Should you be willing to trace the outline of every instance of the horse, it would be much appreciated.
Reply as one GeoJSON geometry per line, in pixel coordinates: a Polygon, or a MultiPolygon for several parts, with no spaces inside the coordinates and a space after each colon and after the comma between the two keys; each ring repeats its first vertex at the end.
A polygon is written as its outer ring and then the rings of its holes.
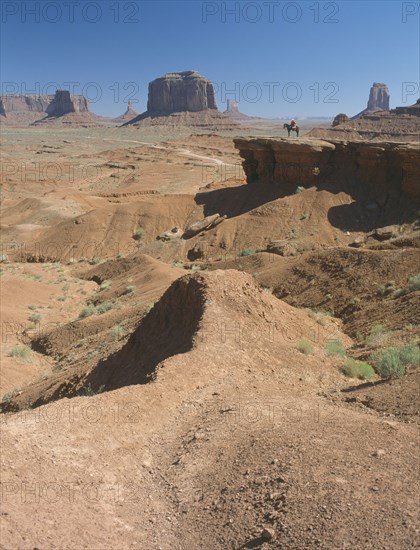
{"type": "Polygon", "coordinates": [[[287,129],[288,133],[288,137],[290,137],[291,130],[292,131],[296,132],[297,137],[299,137],[299,128],[297,125],[293,127],[289,124],[285,123],[283,126],[284,129],[287,129]]]}

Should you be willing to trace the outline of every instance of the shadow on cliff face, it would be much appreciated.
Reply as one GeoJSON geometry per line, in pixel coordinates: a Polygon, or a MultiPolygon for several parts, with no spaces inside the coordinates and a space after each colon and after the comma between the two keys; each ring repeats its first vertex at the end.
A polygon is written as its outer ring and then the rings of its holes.
{"type": "Polygon", "coordinates": [[[376,228],[397,224],[411,223],[418,218],[418,204],[400,191],[377,189],[348,181],[339,184],[325,183],[318,186],[318,190],[324,190],[332,193],[343,192],[347,193],[355,201],[350,204],[333,205],[327,213],[328,222],[333,226],[342,230],[369,232],[376,228]]]}
{"type": "Polygon", "coordinates": [[[285,197],[294,194],[297,186],[289,184],[278,186],[271,184],[261,184],[256,185],[244,184],[245,185],[234,187],[230,187],[197,193],[195,200],[197,204],[204,206],[204,212],[205,216],[216,214],[225,215],[230,218],[242,215],[271,201],[285,197]]]}
{"type": "MultiPolygon", "coordinates": [[[[315,186],[318,191],[325,191],[331,194],[331,202],[337,202],[336,195],[343,192],[354,200],[351,204],[335,204],[328,209],[327,218],[329,223],[333,226],[342,230],[367,232],[379,227],[396,224],[411,223],[417,218],[418,204],[395,189],[388,191],[382,188],[377,189],[352,181],[341,174],[340,179],[331,177],[315,186]]],[[[205,216],[216,214],[225,215],[230,219],[242,215],[267,203],[297,194],[297,184],[287,183],[274,184],[270,183],[258,183],[207,191],[198,193],[195,198],[196,203],[204,206],[204,212],[205,216]]],[[[297,201],[305,200],[305,195],[300,193],[296,198],[297,201]]]]}

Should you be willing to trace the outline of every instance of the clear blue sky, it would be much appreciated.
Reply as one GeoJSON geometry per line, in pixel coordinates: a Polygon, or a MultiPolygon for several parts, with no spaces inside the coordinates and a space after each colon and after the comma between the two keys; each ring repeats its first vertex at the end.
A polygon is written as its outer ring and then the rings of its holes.
{"type": "Polygon", "coordinates": [[[342,111],[352,116],[366,107],[369,89],[373,82],[385,82],[389,87],[392,107],[414,103],[420,94],[415,89],[419,82],[419,2],[383,1],[264,1],[135,1],[80,0],[18,1],[2,0],[1,72],[2,92],[55,92],[56,85],[46,86],[53,82],[66,89],[72,81],[74,93],[85,93],[91,100],[91,109],[100,114],[111,116],[123,113],[128,97],[137,100],[136,109],[141,112],[146,108],[148,82],[167,72],[195,69],[215,83],[218,107],[224,111],[226,98],[235,99],[235,93],[226,94],[226,90],[236,90],[241,110],[247,114],[268,117],[289,116],[334,115],[342,111]],[[100,100],[94,100],[99,89],[100,100]]]}

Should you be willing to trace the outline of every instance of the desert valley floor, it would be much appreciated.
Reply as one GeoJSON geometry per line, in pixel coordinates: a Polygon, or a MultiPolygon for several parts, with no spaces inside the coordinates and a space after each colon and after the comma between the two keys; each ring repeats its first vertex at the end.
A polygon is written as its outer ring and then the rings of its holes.
{"type": "MultiPolygon", "coordinates": [[[[2,338],[0,381],[1,405],[1,550],[161,549],[170,550],[262,548],[283,549],[418,549],[418,468],[420,237],[414,175],[407,183],[409,194],[373,191],[349,178],[329,177],[322,186],[280,181],[248,182],[236,138],[272,136],[291,156],[284,159],[292,173],[296,166],[281,124],[260,123],[211,133],[153,126],[143,128],[42,126],[2,128],[1,274],[2,338]],[[388,350],[404,350],[404,377],[386,377],[381,354],[388,350]]],[[[309,122],[299,139],[305,154],[318,154],[332,136],[323,127],[309,137],[309,122]]],[[[418,143],[396,141],[389,156],[418,155],[418,143]]],[[[251,145],[261,155],[266,143],[251,145]]],[[[382,140],[393,144],[393,137],[382,132],[382,140]]]]}

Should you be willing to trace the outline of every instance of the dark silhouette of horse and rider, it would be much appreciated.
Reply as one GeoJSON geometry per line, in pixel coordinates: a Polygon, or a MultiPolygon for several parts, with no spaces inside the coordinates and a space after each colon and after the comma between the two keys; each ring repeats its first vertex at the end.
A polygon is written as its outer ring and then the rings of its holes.
{"type": "Polygon", "coordinates": [[[296,136],[299,137],[299,127],[294,119],[292,119],[290,124],[285,123],[283,126],[284,129],[287,129],[288,135],[289,138],[291,133],[292,132],[296,132],[296,136]]]}

